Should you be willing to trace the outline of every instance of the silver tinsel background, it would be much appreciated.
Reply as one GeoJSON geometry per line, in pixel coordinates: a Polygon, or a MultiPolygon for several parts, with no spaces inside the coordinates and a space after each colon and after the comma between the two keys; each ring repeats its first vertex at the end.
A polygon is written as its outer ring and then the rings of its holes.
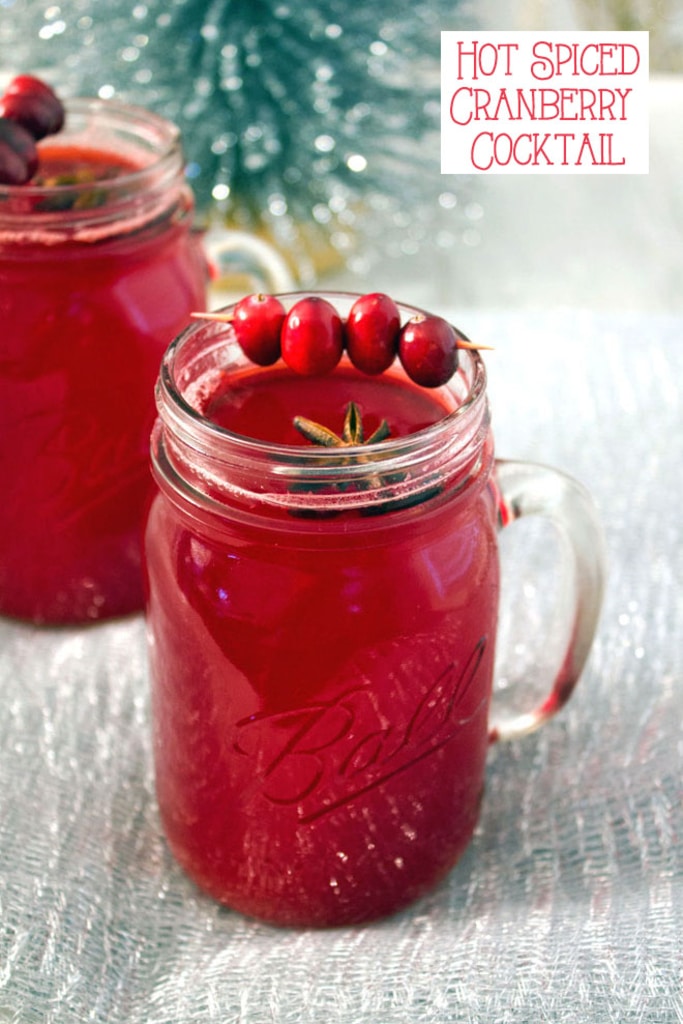
{"type": "MultiPolygon", "coordinates": [[[[397,917],[374,925],[323,932],[276,930],[242,918],[201,896],[173,862],[161,835],[153,789],[144,626],[140,617],[85,629],[43,630],[0,620],[0,1022],[11,1024],[541,1024],[679,1024],[683,1019],[683,457],[683,318],[565,313],[509,314],[471,313],[462,327],[486,344],[507,340],[487,356],[498,454],[552,463],[581,479],[594,494],[608,537],[609,579],[601,625],[585,676],[562,714],[533,737],[491,750],[482,820],[467,855],[437,891],[397,917]]],[[[548,641],[541,622],[553,586],[527,568],[529,548],[522,521],[503,534],[507,585],[525,598],[510,631],[509,606],[502,623],[514,662],[532,662],[548,641]]]]}
{"type": "Polygon", "coordinates": [[[464,0],[376,0],[371,4],[332,0],[92,0],[0,0],[0,73],[31,71],[43,75],[65,95],[84,94],[116,97],[146,106],[177,122],[183,132],[189,174],[203,214],[217,214],[231,223],[264,233],[286,252],[303,283],[358,257],[367,270],[380,260],[414,254],[438,244],[438,228],[446,212],[459,233],[468,229],[460,210],[465,182],[443,184],[439,164],[440,31],[473,26],[464,0]]]}

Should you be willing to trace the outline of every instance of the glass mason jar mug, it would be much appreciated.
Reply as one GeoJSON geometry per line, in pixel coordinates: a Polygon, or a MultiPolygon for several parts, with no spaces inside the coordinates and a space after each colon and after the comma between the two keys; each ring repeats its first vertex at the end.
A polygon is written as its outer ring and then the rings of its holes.
{"type": "MultiPolygon", "coordinates": [[[[207,267],[198,232],[193,229],[193,197],[186,183],[178,128],[150,112],[113,101],[75,98],[66,102],[65,128],[39,142],[39,177],[22,186],[0,185],[0,311],[4,328],[0,359],[0,472],[4,486],[0,507],[0,613],[43,622],[81,621],[122,614],[142,607],[141,526],[144,505],[149,495],[149,436],[154,416],[153,390],[162,354],[194,310],[205,308],[207,267]]],[[[230,250],[244,249],[248,240],[229,237],[230,250]]]]}
{"type": "MultiPolygon", "coordinates": [[[[462,351],[458,370],[449,385],[432,393],[411,384],[397,363],[379,378],[367,377],[342,364],[329,377],[305,380],[278,366],[258,369],[246,364],[229,324],[201,322],[183,332],[165,355],[157,388],[158,419],[153,432],[152,459],[159,491],[150,508],[145,539],[156,783],[164,829],[175,856],[201,887],[236,910],[279,924],[320,926],[358,922],[389,914],[425,893],[452,867],[470,840],[479,813],[488,744],[532,730],[566,702],[586,660],[599,612],[602,583],[602,535],[591,501],[582,486],[552,469],[494,459],[483,361],[478,353],[462,351]],[[503,523],[532,512],[549,517],[568,542],[563,569],[573,586],[567,649],[541,706],[503,722],[490,710],[499,591],[497,535],[503,523]],[[322,448],[294,441],[287,431],[292,412],[336,415],[350,393],[370,418],[380,407],[394,422],[415,423],[415,431],[370,444],[322,448]]],[[[356,296],[325,295],[344,316],[356,296]]],[[[288,307],[301,296],[280,296],[288,307]]],[[[404,320],[416,311],[400,306],[404,320]]]]}

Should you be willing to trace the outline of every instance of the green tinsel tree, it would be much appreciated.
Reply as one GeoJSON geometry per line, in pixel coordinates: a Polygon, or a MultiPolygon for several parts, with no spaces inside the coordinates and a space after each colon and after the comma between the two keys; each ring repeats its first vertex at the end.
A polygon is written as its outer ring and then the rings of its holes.
{"type": "Polygon", "coordinates": [[[439,172],[440,31],[470,26],[455,0],[420,3],[377,1],[371,5],[339,0],[297,3],[263,0],[65,0],[59,6],[40,0],[5,0],[0,12],[0,45],[7,71],[41,73],[64,94],[113,96],[148,107],[175,121],[182,130],[190,177],[203,215],[219,212],[231,222],[266,233],[295,257],[304,278],[312,273],[310,252],[323,243],[344,258],[360,237],[372,237],[376,252],[389,251],[397,229],[419,246],[442,182],[439,172]],[[8,53],[15,68],[7,68],[8,53]]]}

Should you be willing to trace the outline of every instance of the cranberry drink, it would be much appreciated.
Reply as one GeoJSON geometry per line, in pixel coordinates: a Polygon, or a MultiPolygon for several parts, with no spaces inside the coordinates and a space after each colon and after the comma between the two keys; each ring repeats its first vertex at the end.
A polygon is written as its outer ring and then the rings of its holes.
{"type": "Polygon", "coordinates": [[[279,310],[270,297],[249,297],[245,329],[238,308],[187,330],[168,353],[160,378],[153,456],[158,488],[145,529],[157,790],[164,827],[174,855],[202,888],[236,910],[279,924],[320,926],[364,921],[393,912],[426,892],[451,869],[472,836],[482,796],[499,584],[496,544],[497,503],[489,481],[492,453],[481,357],[450,329],[373,297],[355,330],[352,298],[337,294],[323,308],[320,297],[289,298],[279,310]],[[370,328],[368,308],[382,306],[370,328]]]}
{"type": "Polygon", "coordinates": [[[77,622],[123,614],[142,607],[141,521],[150,490],[149,434],[154,417],[153,389],[163,351],[194,310],[204,308],[206,268],[192,229],[192,199],[183,180],[176,129],[142,111],[94,100],[67,103],[65,124],[35,143],[35,155],[23,145],[23,132],[41,133],[35,122],[46,108],[16,89],[5,97],[0,126],[0,186],[0,310],[4,326],[0,365],[0,460],[4,489],[0,510],[0,612],[40,622],[77,622]]]}

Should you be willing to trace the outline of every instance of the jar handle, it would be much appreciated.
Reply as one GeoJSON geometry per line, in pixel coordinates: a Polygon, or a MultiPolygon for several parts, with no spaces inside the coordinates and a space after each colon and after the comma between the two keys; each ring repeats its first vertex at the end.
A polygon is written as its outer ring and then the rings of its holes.
{"type": "Polygon", "coordinates": [[[540,704],[531,710],[504,718],[496,713],[495,696],[490,733],[490,741],[514,739],[535,730],[560,709],[570,697],[586,662],[598,622],[603,595],[606,558],[604,536],[594,503],[585,488],[572,478],[555,469],[541,465],[509,460],[496,460],[494,475],[499,494],[499,518],[501,529],[520,518],[534,515],[543,517],[555,526],[563,540],[563,582],[571,583],[569,638],[550,691],[540,704]]]}
{"type": "Polygon", "coordinates": [[[275,247],[263,239],[246,231],[217,227],[213,227],[204,234],[203,244],[211,263],[216,269],[219,276],[234,274],[246,275],[256,282],[255,287],[274,294],[292,291],[296,286],[293,274],[284,258],[275,247]]]}

